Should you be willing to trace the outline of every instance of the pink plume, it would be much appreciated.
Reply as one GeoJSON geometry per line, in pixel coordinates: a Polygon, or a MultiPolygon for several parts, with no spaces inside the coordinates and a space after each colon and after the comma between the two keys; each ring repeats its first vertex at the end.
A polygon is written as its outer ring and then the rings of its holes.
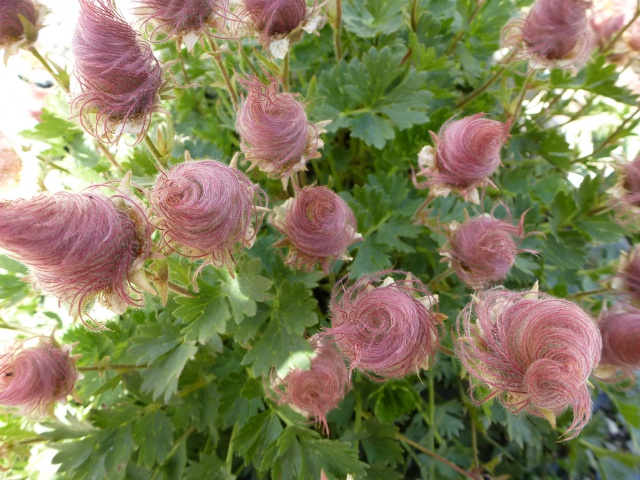
{"type": "Polygon", "coordinates": [[[616,366],[625,369],[636,370],[640,369],[640,310],[632,307],[626,307],[610,311],[605,312],[601,317],[599,325],[603,340],[603,347],[601,363],[616,366]]]}
{"type": "Polygon", "coordinates": [[[24,35],[24,28],[18,16],[22,16],[34,26],[38,23],[39,17],[38,9],[31,0],[3,0],[0,3],[0,46],[17,41],[24,35]]]}
{"type": "Polygon", "coordinates": [[[263,38],[267,42],[270,37],[283,36],[288,34],[297,28],[305,19],[307,15],[307,6],[305,0],[244,0],[244,11],[248,17],[252,20],[256,30],[263,38]]]}

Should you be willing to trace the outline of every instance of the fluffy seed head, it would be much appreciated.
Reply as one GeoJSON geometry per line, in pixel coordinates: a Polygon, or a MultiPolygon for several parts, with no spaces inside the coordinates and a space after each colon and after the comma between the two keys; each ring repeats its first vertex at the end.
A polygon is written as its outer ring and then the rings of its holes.
{"type": "Polygon", "coordinates": [[[24,28],[19,16],[21,16],[30,23],[35,26],[38,22],[39,18],[39,14],[38,9],[32,0],[3,0],[0,4],[0,45],[12,43],[20,39],[25,33],[24,28]]]}
{"type": "Polygon", "coordinates": [[[158,33],[163,32],[170,36],[179,38],[194,34],[198,36],[208,33],[208,29],[212,27],[222,27],[229,14],[229,0],[137,0],[136,14],[143,19],[143,24],[153,23],[155,27],[150,34],[153,36],[158,33]]]}
{"type": "Polygon", "coordinates": [[[296,29],[305,19],[307,15],[307,8],[305,0],[244,0],[244,11],[253,23],[257,32],[266,40],[272,37],[284,36],[296,29]]]}
{"type": "Polygon", "coordinates": [[[485,215],[470,219],[459,226],[455,225],[450,230],[448,245],[444,247],[441,253],[447,258],[459,278],[469,287],[475,289],[480,289],[505,278],[515,260],[517,254],[523,251],[536,252],[518,249],[518,241],[524,237],[524,213],[516,226],[507,221],[499,220],[490,215],[485,215]]]}
{"type": "Polygon", "coordinates": [[[288,246],[287,263],[303,270],[311,270],[316,263],[320,263],[326,275],[333,262],[338,259],[350,260],[345,249],[351,244],[362,239],[361,235],[356,232],[357,226],[354,214],[343,199],[325,186],[308,186],[302,189],[296,188],[296,196],[287,200],[281,207],[274,209],[273,225],[287,237],[276,243],[276,247],[288,246]]]}
{"type": "Polygon", "coordinates": [[[73,360],[69,354],[70,348],[57,345],[51,338],[42,338],[37,346],[26,348],[23,341],[16,343],[5,353],[0,356],[0,405],[16,407],[23,413],[28,414],[44,415],[56,401],[65,399],[71,392],[78,378],[78,374],[73,360]]]}
{"type": "Polygon", "coordinates": [[[374,380],[384,381],[393,378],[401,378],[409,374],[418,372],[420,368],[428,368],[440,344],[437,314],[431,309],[437,302],[420,281],[405,272],[388,270],[360,278],[349,289],[344,286],[345,278],[334,287],[330,307],[333,325],[322,334],[334,339],[340,351],[350,364],[350,369],[357,368],[374,380]],[[403,280],[395,280],[390,276],[404,276],[403,280]]]}
{"type": "Polygon", "coordinates": [[[149,254],[151,242],[151,227],[137,202],[123,193],[108,199],[95,189],[79,193],[64,192],[40,195],[30,199],[11,202],[0,202],[0,247],[15,259],[24,263],[29,269],[35,286],[57,297],[60,301],[69,304],[81,318],[83,308],[90,299],[97,298],[115,312],[122,313],[128,305],[142,307],[143,301],[141,295],[132,296],[130,292],[132,278],[149,254]]]}
{"type": "Polygon", "coordinates": [[[342,358],[332,344],[315,336],[309,340],[315,350],[315,355],[311,360],[311,366],[309,370],[293,369],[278,386],[273,382],[279,403],[288,403],[291,407],[312,418],[323,425],[325,433],[329,434],[326,417],[328,413],[335,409],[344,398],[348,389],[349,381],[349,373],[342,358]]]}
{"type": "Polygon", "coordinates": [[[22,167],[22,163],[21,159],[16,152],[10,145],[4,136],[0,132],[0,188],[11,186],[18,183],[22,167]]]}
{"type": "Polygon", "coordinates": [[[621,283],[621,289],[626,291],[631,300],[634,304],[640,302],[640,246],[637,245],[632,247],[628,254],[621,254],[618,275],[614,282],[614,288],[618,287],[617,283],[621,283]]]}
{"type": "Polygon", "coordinates": [[[73,99],[72,106],[79,116],[82,125],[88,133],[105,142],[116,143],[124,132],[136,134],[136,143],[142,141],[149,127],[152,113],[158,108],[159,92],[162,85],[162,70],[149,45],[141,40],[138,35],[111,4],[110,0],[80,0],[80,12],[73,42],[73,50],[75,57],[75,74],[82,92],[73,99]]]}
{"type": "Polygon", "coordinates": [[[593,320],[576,304],[538,292],[513,292],[499,288],[479,293],[458,316],[456,353],[472,378],[471,393],[474,402],[480,403],[496,396],[510,412],[526,411],[531,414],[549,419],[554,425],[556,416],[569,406],[573,408],[573,422],[565,434],[567,439],[575,438],[591,417],[591,404],[587,383],[588,378],[600,360],[602,340],[599,330],[593,320]],[[478,383],[488,387],[492,392],[482,400],[475,399],[473,392],[478,383]]]}
{"type": "Polygon", "coordinates": [[[588,59],[593,43],[593,35],[590,29],[587,17],[587,9],[591,6],[591,2],[584,0],[537,0],[532,7],[526,18],[513,20],[506,25],[503,31],[503,43],[507,46],[514,46],[522,50],[523,54],[530,57],[542,65],[558,67],[577,66],[583,63],[588,59]]]}
{"type": "Polygon", "coordinates": [[[599,325],[603,340],[603,347],[601,363],[632,370],[636,370],[640,369],[640,310],[630,307],[622,308],[605,312],[601,317],[599,325]]]}
{"type": "Polygon", "coordinates": [[[278,84],[273,81],[267,86],[263,85],[257,77],[251,76],[239,80],[249,93],[243,99],[237,113],[236,128],[241,138],[241,148],[247,160],[255,167],[275,178],[288,178],[293,172],[304,169],[308,160],[319,156],[317,149],[322,146],[316,127],[309,124],[302,104],[291,93],[278,93],[278,84]]]}
{"type": "Polygon", "coordinates": [[[149,197],[153,209],[160,218],[159,228],[163,231],[163,242],[171,248],[176,249],[182,254],[195,258],[211,257],[197,270],[196,275],[208,264],[233,268],[234,263],[232,253],[239,246],[251,247],[264,215],[262,207],[267,202],[265,193],[241,172],[220,162],[209,160],[191,161],[187,155],[188,161],[176,165],[167,172],[159,175],[149,197]]]}

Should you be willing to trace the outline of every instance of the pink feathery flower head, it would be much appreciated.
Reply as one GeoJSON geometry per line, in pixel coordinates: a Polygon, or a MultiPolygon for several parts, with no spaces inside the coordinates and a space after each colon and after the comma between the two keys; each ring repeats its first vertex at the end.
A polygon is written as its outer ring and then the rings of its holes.
{"type": "Polygon", "coordinates": [[[176,37],[180,42],[183,38],[190,51],[201,36],[210,34],[208,29],[222,30],[230,17],[229,6],[229,0],[137,0],[136,14],[143,19],[144,26],[150,23],[154,26],[151,32],[152,37],[162,32],[171,37],[176,37]]]}
{"type": "Polygon", "coordinates": [[[0,188],[7,187],[17,184],[19,180],[22,167],[22,161],[15,150],[11,146],[6,138],[0,133],[0,188]]]}
{"type": "Polygon", "coordinates": [[[44,15],[44,9],[39,3],[31,0],[2,0],[0,3],[0,49],[5,49],[4,58],[5,64],[9,56],[21,47],[35,42],[39,29],[42,28],[42,19],[44,15]]]}
{"type": "Polygon", "coordinates": [[[459,119],[450,119],[442,126],[438,134],[430,133],[435,147],[425,146],[418,156],[419,172],[413,175],[414,185],[418,188],[429,188],[431,196],[446,196],[452,191],[459,191],[464,198],[474,203],[480,202],[477,188],[493,184],[488,178],[501,164],[500,151],[508,140],[511,122],[504,123],[484,118],[484,112],[459,119]],[[419,182],[417,176],[425,176],[426,180],[419,182]]]}
{"type": "Polygon", "coordinates": [[[362,236],[357,233],[357,224],[353,212],[342,198],[325,186],[308,186],[301,189],[295,186],[295,197],[288,199],[282,206],[274,208],[274,214],[271,220],[275,227],[287,237],[275,243],[274,247],[290,247],[286,260],[288,264],[300,269],[310,271],[316,263],[320,263],[326,276],[335,260],[352,260],[347,254],[347,247],[356,242],[362,240],[362,236]]]}
{"type": "Polygon", "coordinates": [[[244,0],[244,12],[251,20],[255,29],[266,43],[273,37],[285,36],[290,33],[306,20],[307,16],[307,6],[305,0],[244,0]]]}
{"type": "Polygon", "coordinates": [[[493,283],[504,279],[515,261],[517,254],[523,252],[538,253],[532,250],[518,249],[518,243],[525,237],[524,226],[525,213],[521,217],[518,225],[512,225],[510,216],[506,221],[497,219],[488,214],[469,219],[461,225],[454,222],[449,228],[448,243],[441,251],[442,255],[446,257],[458,277],[469,287],[475,289],[481,289],[493,283]]]}
{"type": "Polygon", "coordinates": [[[640,310],[628,306],[604,312],[601,317],[598,325],[602,334],[603,346],[601,365],[610,365],[624,369],[631,370],[640,370],[640,310]]]}
{"type": "Polygon", "coordinates": [[[281,178],[285,183],[293,172],[306,170],[306,163],[311,159],[320,157],[318,150],[324,146],[318,135],[323,133],[323,124],[314,125],[308,122],[303,104],[295,99],[296,95],[289,93],[280,93],[278,85],[272,78],[269,85],[264,86],[256,76],[250,76],[239,81],[247,91],[247,96],[243,98],[237,113],[236,128],[241,138],[241,149],[252,168],[256,167],[274,178],[281,178]]]}
{"type": "Polygon", "coordinates": [[[617,290],[624,292],[628,296],[628,300],[635,305],[640,303],[640,245],[636,245],[631,248],[629,252],[622,252],[619,261],[617,276],[612,280],[612,287],[617,290]]]}
{"type": "Polygon", "coordinates": [[[82,125],[88,133],[105,142],[116,143],[125,132],[136,135],[136,144],[143,140],[150,125],[152,112],[162,110],[159,106],[159,93],[163,83],[163,70],[150,47],[124,19],[108,0],[80,0],[80,13],[73,41],[73,50],[75,57],[75,72],[81,91],[73,100],[72,108],[76,111],[82,125]]]}
{"type": "Polygon", "coordinates": [[[537,284],[533,291],[514,292],[499,288],[481,292],[466,306],[457,319],[457,340],[455,344],[456,353],[472,378],[470,392],[473,401],[478,404],[495,397],[513,414],[522,411],[548,419],[555,429],[555,418],[570,405],[573,410],[573,421],[565,435],[570,439],[576,437],[591,417],[591,402],[587,384],[589,376],[599,363],[602,349],[602,340],[599,329],[590,316],[574,303],[537,292],[537,284]],[[474,397],[474,389],[479,385],[490,388],[488,396],[479,400],[474,397]]]}
{"type": "Polygon", "coordinates": [[[502,35],[504,45],[521,51],[524,56],[530,57],[534,63],[544,67],[579,67],[589,58],[594,41],[587,17],[587,10],[591,7],[591,2],[587,0],[537,0],[534,4],[526,17],[510,21],[503,30],[502,35]]]}
{"type": "Polygon", "coordinates": [[[153,293],[144,276],[142,265],[150,253],[152,227],[149,223],[143,210],[133,198],[120,191],[111,198],[104,196],[93,186],[81,193],[61,192],[50,194],[43,194],[27,200],[0,202],[0,246],[8,255],[25,264],[30,270],[32,281],[36,287],[57,297],[59,301],[68,304],[82,319],[84,306],[93,299],[99,300],[108,308],[117,313],[122,313],[128,305],[141,307],[144,302],[139,290],[135,289],[132,284],[153,293]]]}
{"type": "Polygon", "coordinates": [[[59,346],[52,338],[41,338],[38,345],[31,347],[25,347],[24,342],[17,342],[5,353],[0,355],[0,405],[16,407],[23,413],[41,416],[51,411],[54,403],[65,399],[71,393],[78,378],[78,374],[74,360],[70,355],[70,346],[59,346]]]}
{"type": "Polygon", "coordinates": [[[333,339],[344,357],[349,361],[351,370],[357,368],[374,380],[379,381],[403,377],[429,367],[439,347],[439,318],[436,309],[437,300],[420,281],[403,271],[386,270],[360,278],[351,287],[345,288],[346,276],[334,288],[330,304],[332,327],[325,330],[322,334],[333,339]],[[394,280],[393,276],[403,276],[402,280],[394,280]]]}
{"type": "Polygon", "coordinates": [[[171,249],[191,258],[199,258],[210,257],[196,271],[193,278],[195,287],[195,279],[205,266],[211,264],[220,267],[227,267],[231,273],[234,265],[233,251],[240,247],[251,247],[266,211],[267,198],[263,190],[247,178],[245,174],[235,168],[235,160],[230,167],[218,161],[208,160],[192,161],[190,155],[185,153],[186,161],[174,166],[167,172],[161,172],[149,197],[153,210],[159,218],[158,228],[163,231],[163,242],[171,249]]]}
{"type": "Polygon", "coordinates": [[[594,33],[599,48],[603,49],[611,39],[625,24],[625,15],[621,12],[617,13],[611,12],[599,12],[591,17],[590,22],[591,29],[594,33]]]}
{"type": "Polygon", "coordinates": [[[295,369],[290,371],[282,381],[277,378],[272,378],[272,384],[279,403],[287,403],[295,410],[323,425],[324,432],[328,435],[329,431],[326,418],[327,414],[337,408],[346,395],[349,384],[349,373],[342,358],[333,344],[314,335],[309,341],[314,349],[315,355],[311,360],[310,370],[295,369]]]}

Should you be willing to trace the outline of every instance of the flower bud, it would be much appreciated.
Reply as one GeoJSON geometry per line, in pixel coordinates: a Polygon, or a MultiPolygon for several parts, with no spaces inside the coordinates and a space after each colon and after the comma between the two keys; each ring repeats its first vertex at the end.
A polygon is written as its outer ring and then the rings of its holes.
{"type": "Polygon", "coordinates": [[[0,355],[0,405],[16,407],[23,413],[41,416],[51,411],[54,403],[65,399],[71,393],[78,378],[74,360],[70,356],[70,346],[61,347],[52,338],[42,338],[37,346],[28,348],[24,346],[24,342],[18,342],[11,347],[8,352],[0,355]]]}
{"type": "Polygon", "coordinates": [[[504,123],[484,118],[485,113],[480,113],[457,120],[451,119],[444,124],[437,135],[431,132],[435,148],[426,146],[419,156],[420,172],[413,176],[414,185],[418,188],[430,188],[430,194],[434,196],[447,196],[452,190],[460,192],[465,199],[478,203],[477,187],[482,187],[492,182],[487,178],[501,165],[500,151],[508,139],[511,126],[510,122],[504,123]],[[428,179],[418,183],[417,176],[423,176],[428,179]]]}
{"type": "Polygon", "coordinates": [[[201,35],[209,35],[209,28],[222,29],[229,14],[229,0],[137,0],[136,14],[143,19],[144,26],[151,23],[155,26],[151,32],[152,37],[161,32],[171,37],[175,37],[179,40],[186,39],[187,46],[190,51],[201,35]]]}
{"type": "Polygon", "coordinates": [[[84,306],[92,299],[98,299],[108,308],[117,313],[122,313],[128,305],[139,307],[145,304],[139,290],[133,289],[138,295],[132,296],[130,292],[133,281],[149,291],[140,270],[150,251],[152,229],[142,209],[133,198],[122,192],[109,199],[95,189],[80,193],[62,192],[51,194],[43,194],[27,200],[0,202],[0,248],[5,249],[8,255],[25,264],[30,270],[32,283],[38,288],[57,297],[60,302],[67,303],[82,319],[84,306]]]}
{"type": "Polygon", "coordinates": [[[115,9],[109,0],[80,0],[80,12],[73,42],[73,50],[75,57],[75,72],[81,91],[72,101],[72,107],[79,117],[81,125],[88,133],[105,142],[116,143],[124,132],[136,134],[136,144],[143,140],[150,125],[152,113],[159,109],[159,92],[162,86],[162,69],[148,44],[140,40],[139,36],[115,9]]]}
{"type": "Polygon", "coordinates": [[[244,12],[251,20],[255,29],[267,44],[271,37],[285,36],[297,28],[307,18],[307,6],[305,0],[244,0],[244,12]]]}
{"type": "Polygon", "coordinates": [[[594,40],[587,17],[587,10],[592,4],[586,0],[537,0],[525,18],[513,20],[506,25],[502,32],[503,42],[507,47],[514,47],[524,55],[531,58],[535,63],[545,67],[576,67],[582,65],[589,57],[594,40]]]}
{"type": "Polygon", "coordinates": [[[149,197],[152,207],[159,219],[158,228],[163,231],[162,243],[179,253],[192,258],[208,258],[198,269],[194,275],[194,285],[197,274],[207,265],[212,264],[218,267],[227,267],[231,272],[234,266],[233,251],[240,246],[251,247],[264,215],[263,204],[267,203],[266,195],[260,187],[254,184],[241,172],[220,162],[211,160],[192,161],[187,153],[187,161],[174,166],[167,172],[161,172],[149,197]]]}
{"type": "Polygon", "coordinates": [[[300,269],[310,271],[316,263],[321,263],[325,276],[335,260],[351,260],[346,251],[348,246],[362,239],[361,235],[356,232],[357,226],[355,216],[344,200],[325,186],[308,186],[302,189],[296,188],[296,197],[288,199],[282,206],[275,208],[271,223],[288,238],[276,242],[273,247],[290,247],[286,260],[288,264],[300,269]]]}
{"type": "Polygon", "coordinates": [[[481,289],[491,284],[504,279],[514,262],[517,254],[524,251],[535,253],[535,251],[518,249],[517,244],[524,236],[524,213],[521,217],[518,225],[513,225],[508,221],[499,220],[488,214],[478,217],[469,219],[461,225],[453,224],[449,229],[449,243],[441,250],[441,254],[447,258],[458,277],[469,287],[475,289],[481,289]]]}
{"type": "Polygon", "coordinates": [[[479,293],[462,311],[457,320],[456,353],[472,378],[471,395],[475,404],[497,397],[512,414],[522,411],[548,419],[555,428],[555,419],[568,405],[573,408],[574,419],[565,435],[567,440],[576,437],[591,417],[591,403],[587,384],[588,378],[600,360],[602,340],[599,330],[590,316],[574,303],[537,292],[513,292],[499,288],[479,293]],[[473,390],[480,385],[492,391],[483,399],[474,399],[473,390]]]}
{"type": "Polygon", "coordinates": [[[611,365],[625,369],[634,370],[640,370],[640,310],[632,307],[625,307],[610,311],[604,312],[600,319],[599,326],[603,340],[603,350],[600,364],[611,365]]]}
{"type": "Polygon", "coordinates": [[[5,49],[4,58],[5,64],[9,56],[19,47],[33,43],[36,39],[38,30],[42,27],[43,7],[38,3],[31,0],[3,0],[0,3],[0,49],[5,49]],[[25,29],[25,23],[26,21],[27,29],[25,29]]]}
{"type": "Polygon", "coordinates": [[[437,301],[426,289],[422,283],[405,272],[386,270],[359,279],[350,287],[345,289],[345,278],[334,287],[330,306],[332,327],[325,330],[323,335],[332,337],[342,354],[349,361],[351,370],[357,368],[374,380],[381,381],[402,377],[428,367],[439,347],[439,326],[437,312],[431,311],[437,301]],[[395,280],[390,276],[406,276],[405,280],[395,280]]]}
{"type": "Polygon", "coordinates": [[[319,137],[321,127],[310,124],[307,120],[303,105],[291,93],[279,93],[277,84],[272,80],[268,86],[263,85],[256,76],[238,80],[248,92],[247,98],[243,98],[237,113],[236,128],[241,138],[241,149],[246,159],[252,163],[252,168],[256,167],[274,178],[282,178],[285,182],[295,171],[306,170],[306,163],[311,159],[321,157],[317,150],[324,145],[319,137]]]}
{"type": "Polygon", "coordinates": [[[329,431],[326,418],[327,414],[336,408],[344,398],[348,389],[349,381],[349,373],[342,358],[333,345],[315,336],[309,340],[315,350],[315,355],[311,360],[311,365],[309,370],[294,369],[280,382],[276,380],[272,381],[279,403],[287,403],[294,409],[322,424],[327,435],[329,431]]]}

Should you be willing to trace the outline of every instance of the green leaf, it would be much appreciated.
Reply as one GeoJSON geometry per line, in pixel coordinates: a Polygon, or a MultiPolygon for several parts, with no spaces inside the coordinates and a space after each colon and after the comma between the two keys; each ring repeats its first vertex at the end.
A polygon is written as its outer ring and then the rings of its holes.
{"type": "Polygon", "coordinates": [[[226,480],[234,480],[236,477],[227,471],[225,463],[215,455],[209,455],[204,453],[200,455],[198,462],[190,461],[189,466],[186,468],[184,480],[201,480],[205,479],[226,480]]]}
{"type": "Polygon", "coordinates": [[[280,284],[277,292],[276,305],[266,329],[254,347],[247,353],[242,362],[243,365],[252,365],[253,372],[257,376],[268,374],[275,365],[279,375],[282,379],[291,368],[309,368],[309,358],[313,351],[303,336],[306,327],[314,326],[319,320],[316,311],[317,301],[312,298],[310,291],[306,289],[303,283],[299,282],[291,284],[286,280],[280,284]]]}
{"type": "Polygon", "coordinates": [[[200,290],[195,299],[181,296],[175,299],[180,306],[172,313],[177,317],[190,324],[181,331],[187,341],[197,341],[202,345],[211,340],[218,350],[222,350],[222,342],[218,334],[226,332],[227,321],[231,318],[231,314],[222,294],[222,288],[202,280],[199,282],[200,290]]]}
{"type": "Polygon", "coordinates": [[[346,0],[343,4],[343,20],[345,28],[362,38],[372,38],[379,34],[389,35],[395,32],[403,26],[404,20],[402,12],[403,3],[385,0],[346,0]]]}
{"type": "Polygon", "coordinates": [[[382,462],[392,465],[403,463],[403,451],[398,441],[395,437],[398,432],[398,428],[394,425],[384,424],[374,418],[363,423],[363,429],[364,435],[361,440],[364,449],[367,456],[368,463],[371,464],[382,462]]]}
{"type": "Polygon", "coordinates": [[[459,437],[460,433],[464,430],[465,426],[461,418],[463,415],[463,406],[458,400],[452,400],[451,401],[437,405],[435,411],[435,427],[446,439],[453,440],[459,437]]]}
{"type": "Polygon", "coordinates": [[[144,380],[142,384],[142,390],[151,392],[154,400],[164,394],[164,400],[166,403],[177,390],[179,377],[187,361],[197,353],[197,348],[194,342],[188,342],[178,346],[175,350],[168,355],[161,361],[152,367],[144,370],[142,373],[144,380]]]}
{"type": "Polygon", "coordinates": [[[414,410],[420,404],[421,400],[419,393],[407,381],[395,381],[384,383],[370,394],[368,401],[373,407],[376,417],[383,422],[389,423],[393,423],[395,419],[402,415],[408,414],[414,410]]]}
{"type": "Polygon", "coordinates": [[[262,398],[263,393],[260,379],[249,379],[244,372],[237,372],[229,375],[223,378],[223,382],[224,388],[221,389],[220,394],[219,414],[223,417],[224,424],[228,427],[237,423],[239,426],[243,426],[248,419],[253,417],[263,406],[262,398]]]}
{"type": "Polygon", "coordinates": [[[269,409],[257,415],[251,417],[239,431],[234,441],[234,445],[238,453],[244,457],[246,463],[253,462],[255,466],[264,470],[269,468],[274,459],[266,454],[267,447],[279,437],[284,430],[275,410],[269,409]]]}
{"type": "Polygon", "coordinates": [[[135,443],[139,446],[138,455],[138,463],[150,468],[157,463],[162,464],[174,443],[174,427],[171,421],[162,411],[156,410],[147,413],[134,425],[133,436],[135,443]]]}
{"type": "Polygon", "coordinates": [[[238,264],[236,277],[232,278],[227,272],[223,272],[225,277],[222,282],[222,291],[226,296],[230,304],[234,319],[238,324],[243,320],[245,316],[252,317],[256,315],[257,307],[257,302],[265,302],[271,300],[274,296],[266,292],[272,287],[272,281],[265,277],[258,275],[261,268],[261,263],[260,259],[249,259],[246,257],[238,264]]]}

